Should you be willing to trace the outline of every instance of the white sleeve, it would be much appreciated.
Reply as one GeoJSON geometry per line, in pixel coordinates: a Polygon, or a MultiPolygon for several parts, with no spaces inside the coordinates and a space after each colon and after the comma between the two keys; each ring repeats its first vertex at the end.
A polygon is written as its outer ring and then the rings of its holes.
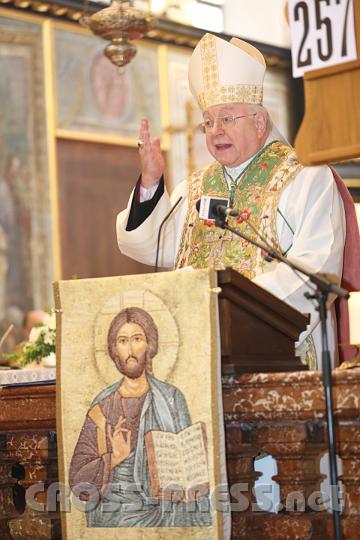
{"type": "Polygon", "coordinates": [[[140,184],[140,196],[139,201],[140,203],[151,200],[153,196],[154,196],[159,185],[159,182],[153,186],[149,188],[146,188],[140,184]]]}
{"type": "MultiPolygon", "coordinates": [[[[331,171],[328,167],[305,167],[284,191],[280,197],[279,208],[284,217],[278,214],[277,219],[277,229],[281,247],[284,252],[291,245],[287,255],[288,259],[313,272],[331,274],[338,283],[342,275],[343,253],[346,229],[344,208],[331,171]],[[294,233],[291,233],[289,226],[293,229],[294,233]]],[[[253,280],[258,284],[303,313],[312,313],[310,330],[318,323],[318,317],[311,302],[304,297],[304,293],[310,289],[304,284],[304,280],[308,283],[308,278],[295,274],[286,264],[273,262],[270,271],[257,275],[253,280]]]]}
{"type": "Polygon", "coordinates": [[[134,189],[130,197],[127,208],[118,214],[116,223],[117,239],[119,248],[122,253],[144,264],[151,265],[155,265],[159,229],[164,219],[180,196],[183,198],[162,228],[159,246],[159,266],[165,268],[173,268],[187,210],[187,182],[185,181],[177,185],[170,197],[166,189],[150,216],[138,227],[130,232],[126,230],[134,189]]]}

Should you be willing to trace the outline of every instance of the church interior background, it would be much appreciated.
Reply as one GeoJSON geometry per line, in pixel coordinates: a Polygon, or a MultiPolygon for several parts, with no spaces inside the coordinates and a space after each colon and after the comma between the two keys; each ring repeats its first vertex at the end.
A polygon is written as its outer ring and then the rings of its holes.
{"type": "MultiPolygon", "coordinates": [[[[269,69],[265,81],[265,102],[276,125],[292,143],[303,114],[302,81],[291,77],[290,37],[285,15],[285,0],[154,0],[133,2],[141,9],[152,9],[157,19],[150,32],[136,43],[137,55],[126,68],[118,69],[104,56],[104,41],[78,23],[83,11],[95,11],[107,4],[72,0],[57,4],[34,1],[18,2],[3,0],[0,10],[0,96],[2,112],[0,122],[0,318],[3,332],[10,323],[20,326],[25,312],[30,309],[48,309],[52,307],[52,281],[59,279],[84,278],[147,272],[153,270],[121,255],[116,245],[115,224],[116,214],[126,205],[130,191],[138,176],[137,135],[140,117],[149,117],[153,134],[160,137],[166,157],[168,188],[172,188],[190,172],[210,161],[202,136],[197,129],[201,117],[188,90],[187,65],[192,49],[207,29],[226,36],[235,35],[252,41],[264,54],[269,69]]],[[[360,163],[355,160],[338,166],[356,202],[360,202],[360,163]]]]}
{"type": "MultiPolygon", "coordinates": [[[[198,126],[202,118],[188,89],[187,66],[193,48],[207,29],[225,37],[236,36],[248,40],[260,49],[266,60],[268,68],[265,80],[265,103],[275,124],[292,144],[304,113],[303,79],[293,79],[291,73],[290,34],[285,15],[286,0],[133,0],[138,9],[151,9],[155,16],[154,25],[145,37],[135,42],[137,54],[127,67],[118,69],[104,55],[105,42],[78,22],[84,12],[92,13],[106,6],[109,1],[75,0],[0,0],[0,337],[12,323],[15,329],[3,344],[1,353],[11,352],[22,333],[24,314],[33,309],[50,310],[54,305],[52,283],[57,280],[100,277],[152,272],[154,267],[146,267],[120,254],[116,241],[115,222],[117,213],[125,207],[140,170],[137,144],[140,119],[148,116],[153,135],[160,137],[166,160],[166,183],[170,190],[189,173],[211,161],[198,126]]],[[[345,181],[355,201],[360,224],[360,158],[334,165],[345,181]]]]}

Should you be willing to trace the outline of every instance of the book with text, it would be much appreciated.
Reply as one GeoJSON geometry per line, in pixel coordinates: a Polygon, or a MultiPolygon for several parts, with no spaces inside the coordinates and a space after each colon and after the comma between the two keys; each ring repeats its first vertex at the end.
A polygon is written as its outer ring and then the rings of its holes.
{"type": "Polygon", "coordinates": [[[209,481],[207,451],[207,443],[206,426],[204,422],[198,422],[177,433],[158,431],[150,431],[145,436],[145,442],[153,496],[160,499],[181,499],[187,501],[194,500],[209,493],[209,481]]]}

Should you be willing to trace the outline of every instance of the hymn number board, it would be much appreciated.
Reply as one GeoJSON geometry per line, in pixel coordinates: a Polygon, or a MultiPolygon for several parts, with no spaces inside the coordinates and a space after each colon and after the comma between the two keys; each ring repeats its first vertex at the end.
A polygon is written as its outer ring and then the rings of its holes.
{"type": "Polygon", "coordinates": [[[288,5],[289,20],[291,33],[291,41],[293,78],[302,77],[305,72],[351,61],[357,59],[353,0],[289,0],[288,5]]]}

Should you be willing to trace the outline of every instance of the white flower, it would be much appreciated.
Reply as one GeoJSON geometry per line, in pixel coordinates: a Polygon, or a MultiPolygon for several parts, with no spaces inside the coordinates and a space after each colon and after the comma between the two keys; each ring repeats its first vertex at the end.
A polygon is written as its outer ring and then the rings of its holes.
{"type": "Polygon", "coordinates": [[[30,342],[35,343],[38,339],[43,331],[43,326],[34,326],[31,330],[30,332],[29,339],[30,342]]]}
{"type": "Polygon", "coordinates": [[[43,337],[44,343],[50,345],[54,345],[55,343],[55,332],[52,330],[48,330],[48,329],[44,332],[43,337]]]}
{"type": "Polygon", "coordinates": [[[55,311],[52,310],[50,314],[47,314],[44,318],[43,323],[45,327],[46,325],[49,329],[54,330],[56,329],[56,320],[55,311]]]}

